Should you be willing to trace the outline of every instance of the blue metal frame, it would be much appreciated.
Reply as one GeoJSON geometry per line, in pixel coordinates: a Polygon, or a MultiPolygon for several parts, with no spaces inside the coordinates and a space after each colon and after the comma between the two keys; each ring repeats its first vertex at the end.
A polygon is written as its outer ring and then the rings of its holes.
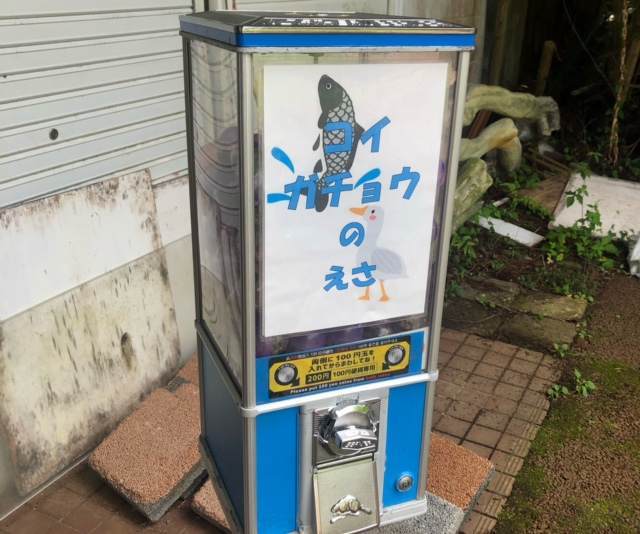
{"type": "Polygon", "coordinates": [[[187,21],[181,21],[181,30],[195,35],[214,40],[226,45],[241,48],[289,48],[294,47],[317,48],[346,47],[418,47],[460,49],[469,49],[475,47],[475,34],[408,34],[324,33],[252,33],[236,34],[207,26],[194,24],[187,21]]]}
{"type": "Polygon", "coordinates": [[[418,494],[420,471],[424,412],[427,389],[430,385],[423,383],[392,388],[389,392],[387,423],[386,461],[383,485],[383,504],[384,508],[413,501],[422,497],[418,494]],[[410,475],[414,481],[412,488],[405,492],[399,491],[395,483],[404,475],[410,475]]]}
{"type": "Polygon", "coordinates": [[[470,34],[331,34],[321,33],[323,34],[239,34],[237,40],[237,46],[242,47],[374,47],[426,47],[467,48],[475,46],[475,35],[470,34]]]}

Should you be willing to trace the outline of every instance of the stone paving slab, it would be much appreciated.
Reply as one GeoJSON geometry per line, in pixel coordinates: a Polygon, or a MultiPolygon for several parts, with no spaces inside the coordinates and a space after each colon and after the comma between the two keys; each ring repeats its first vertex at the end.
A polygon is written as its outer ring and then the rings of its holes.
{"type": "Polygon", "coordinates": [[[197,384],[198,376],[197,358],[192,358],[165,388],[157,388],[90,454],[89,465],[132,505],[153,521],[159,520],[173,504],[204,476],[204,467],[201,461],[198,445],[200,430],[200,404],[197,384]]]}
{"type": "Polygon", "coordinates": [[[193,384],[183,384],[173,393],[161,388],[156,390],[105,439],[91,454],[89,462],[92,468],[139,510],[153,521],[158,520],[181,495],[205,473],[198,447],[198,439],[200,431],[199,410],[199,391],[193,384]]]}
{"type": "Polygon", "coordinates": [[[192,509],[199,515],[214,525],[220,528],[225,532],[231,532],[230,526],[225,514],[223,506],[217,492],[209,478],[196,493],[192,500],[192,509]]]}
{"type": "Polygon", "coordinates": [[[553,358],[540,352],[525,349],[500,341],[491,341],[475,335],[445,328],[442,332],[441,351],[439,358],[440,378],[437,384],[434,411],[434,430],[483,457],[488,458],[495,466],[496,472],[460,530],[465,534],[482,534],[491,532],[498,516],[511,492],[515,478],[521,468],[531,445],[549,408],[546,390],[561,377],[553,358]]]}

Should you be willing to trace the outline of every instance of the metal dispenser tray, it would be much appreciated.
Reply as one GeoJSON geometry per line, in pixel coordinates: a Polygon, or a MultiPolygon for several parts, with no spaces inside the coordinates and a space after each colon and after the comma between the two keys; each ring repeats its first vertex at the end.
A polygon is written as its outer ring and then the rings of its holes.
{"type": "Polygon", "coordinates": [[[370,457],[360,461],[318,469],[314,475],[314,483],[316,518],[316,534],[346,534],[362,532],[378,525],[379,521],[379,513],[376,470],[375,463],[370,457]]]}

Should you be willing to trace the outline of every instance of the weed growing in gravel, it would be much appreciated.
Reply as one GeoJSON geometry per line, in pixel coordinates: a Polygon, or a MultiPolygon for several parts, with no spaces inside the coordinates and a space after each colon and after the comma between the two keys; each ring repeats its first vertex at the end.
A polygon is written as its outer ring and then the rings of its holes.
{"type": "Polygon", "coordinates": [[[570,345],[566,343],[554,343],[553,346],[554,353],[560,358],[564,358],[571,354],[571,352],[570,345]]]}
{"type": "Polygon", "coordinates": [[[567,397],[569,394],[569,389],[565,386],[558,384],[553,384],[547,391],[548,397],[552,400],[556,400],[560,398],[567,397]]]}
{"type": "Polygon", "coordinates": [[[576,332],[578,337],[583,340],[588,341],[592,339],[592,335],[588,330],[588,326],[586,321],[581,321],[577,323],[576,328],[576,332]]]}
{"type": "Polygon", "coordinates": [[[578,369],[574,369],[575,387],[575,392],[583,397],[587,397],[597,389],[595,384],[590,380],[585,379],[582,374],[578,369]]]}

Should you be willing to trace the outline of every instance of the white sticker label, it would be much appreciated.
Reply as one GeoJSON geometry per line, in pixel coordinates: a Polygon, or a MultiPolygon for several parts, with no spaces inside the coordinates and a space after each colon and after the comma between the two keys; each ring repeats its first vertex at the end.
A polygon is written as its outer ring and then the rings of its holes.
{"type": "Polygon", "coordinates": [[[422,64],[386,64],[265,66],[264,75],[264,302],[263,329],[266,337],[386,320],[424,312],[435,199],[439,180],[444,180],[445,166],[440,157],[448,63],[422,64]]]}

